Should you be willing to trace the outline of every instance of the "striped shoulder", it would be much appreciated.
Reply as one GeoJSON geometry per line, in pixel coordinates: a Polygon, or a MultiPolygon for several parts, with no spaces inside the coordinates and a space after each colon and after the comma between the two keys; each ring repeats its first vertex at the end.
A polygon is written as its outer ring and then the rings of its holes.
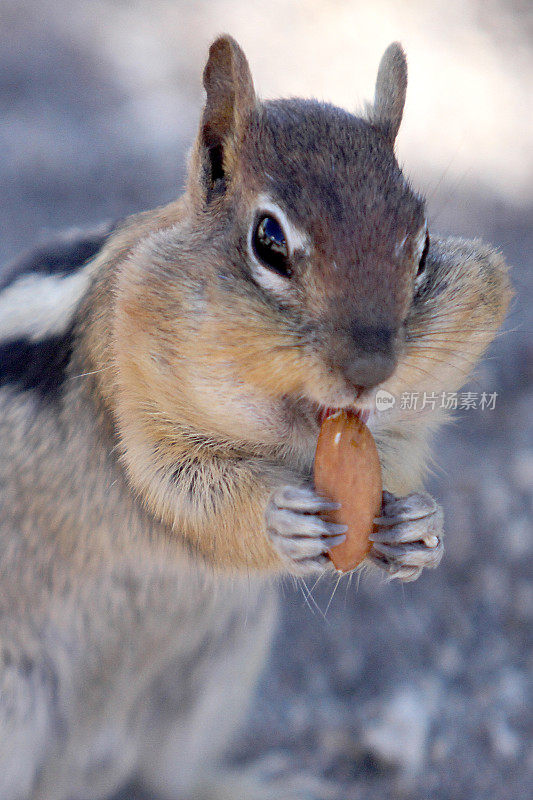
{"type": "Polygon", "coordinates": [[[78,270],[97,254],[116,227],[116,223],[106,223],[90,230],[72,229],[59,233],[54,237],[24,253],[12,263],[0,269],[0,292],[23,276],[32,275],[63,277],[78,270]]]}
{"type": "Polygon", "coordinates": [[[114,229],[115,225],[107,225],[91,231],[71,231],[31,251],[0,272],[0,387],[9,385],[19,391],[36,391],[41,397],[52,398],[60,390],[71,354],[75,312],[80,300],[88,289],[92,274],[91,261],[103,246],[114,229]]]}

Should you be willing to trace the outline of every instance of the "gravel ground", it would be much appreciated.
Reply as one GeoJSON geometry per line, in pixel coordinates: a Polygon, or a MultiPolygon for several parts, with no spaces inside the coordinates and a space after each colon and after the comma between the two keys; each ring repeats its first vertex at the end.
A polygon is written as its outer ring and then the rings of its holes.
{"type": "MultiPolygon", "coordinates": [[[[284,777],[297,769],[329,780],[333,800],[377,800],[386,797],[419,800],[510,800],[530,797],[533,785],[532,674],[533,369],[532,250],[531,208],[494,200],[473,185],[448,188],[452,201],[430,211],[441,212],[441,229],[484,237],[501,247],[512,265],[516,295],[506,329],[480,367],[472,391],[498,391],[495,411],[463,411],[435,442],[435,466],[429,489],[445,506],[448,549],[440,568],[407,585],[387,584],[369,575],[334,586],[283,586],[283,619],[272,657],[259,688],[246,731],[233,752],[236,762],[258,760],[265,772],[284,777]]],[[[183,175],[184,141],[151,149],[130,131],[130,96],[107,76],[92,53],[58,35],[53,19],[28,11],[32,4],[6,2],[0,51],[0,101],[2,105],[0,180],[2,186],[0,258],[4,261],[55,228],[93,223],[170,200],[183,175]]],[[[135,796],[133,789],[122,794],[123,800],[135,796]]]]}

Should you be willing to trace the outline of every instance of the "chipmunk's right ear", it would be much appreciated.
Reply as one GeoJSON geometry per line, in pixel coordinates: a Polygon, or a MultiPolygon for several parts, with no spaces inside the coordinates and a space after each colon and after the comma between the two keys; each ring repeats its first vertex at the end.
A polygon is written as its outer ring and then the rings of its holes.
{"type": "Polygon", "coordinates": [[[210,47],[208,60],[203,75],[203,81],[207,96],[201,123],[199,147],[202,151],[203,172],[208,192],[216,190],[223,191],[231,175],[236,149],[235,145],[244,121],[256,105],[256,98],[251,75],[247,60],[242,50],[235,40],[227,34],[216,39],[210,47]]]}
{"type": "Polygon", "coordinates": [[[369,117],[372,124],[381,129],[389,141],[393,145],[399,129],[403,114],[406,96],[407,82],[407,62],[405,54],[399,42],[393,42],[385,51],[379,65],[375,88],[374,103],[369,109],[369,117]]]}

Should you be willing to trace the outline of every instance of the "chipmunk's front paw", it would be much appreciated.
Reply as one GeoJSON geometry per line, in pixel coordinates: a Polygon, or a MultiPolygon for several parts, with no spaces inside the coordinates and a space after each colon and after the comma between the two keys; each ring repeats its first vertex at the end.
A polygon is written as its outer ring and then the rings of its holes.
{"type": "Polygon", "coordinates": [[[266,528],[275,549],[293,574],[302,575],[313,572],[320,573],[332,566],[327,556],[329,549],[345,541],[346,526],[326,522],[318,515],[322,512],[327,512],[339,508],[337,504],[319,496],[310,488],[304,487],[286,486],[275,491],[266,510],[266,528]]]}
{"type": "Polygon", "coordinates": [[[399,499],[384,490],[381,516],[375,520],[377,528],[370,537],[373,542],[373,546],[368,557],[372,562],[387,572],[391,578],[398,578],[404,581],[412,581],[418,578],[424,567],[435,568],[439,563],[443,554],[443,513],[439,505],[428,494],[414,493],[399,499]]]}

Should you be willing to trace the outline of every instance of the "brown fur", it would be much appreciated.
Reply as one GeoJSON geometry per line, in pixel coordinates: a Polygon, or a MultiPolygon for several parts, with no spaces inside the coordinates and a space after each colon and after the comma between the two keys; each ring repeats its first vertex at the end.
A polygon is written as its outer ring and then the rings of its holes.
{"type": "MultiPolygon", "coordinates": [[[[264,508],[275,485],[288,481],[302,482],[309,478],[317,432],[311,404],[346,405],[354,397],[336,368],[343,352],[356,348],[350,333],[351,324],[384,324],[397,330],[398,367],[383,387],[393,392],[451,390],[460,386],[502,320],[508,293],[503,261],[486,247],[432,238],[429,262],[434,273],[413,303],[413,254],[408,245],[400,255],[392,256],[398,236],[416,233],[423,220],[423,206],[401,176],[388,141],[380,132],[389,115],[393,132],[399,124],[405,91],[403,54],[393,47],[384,58],[376,89],[376,128],[341,111],[299,101],[257,104],[245,59],[235,43],[226,38],[213,45],[205,77],[208,99],[191,165],[188,193],[180,202],[135,219],[113,239],[100,258],[100,275],[85,313],[89,323],[81,345],[115,419],[123,462],[132,485],[148,508],[168,525],[178,546],[182,535],[218,567],[281,567],[264,531],[264,508]],[[280,307],[243,274],[241,264],[226,254],[239,251],[259,194],[266,191],[278,199],[314,244],[280,307]],[[217,194],[206,178],[209,147],[223,147],[225,191],[217,194]],[[435,358],[445,360],[436,377],[435,358]]],[[[386,487],[407,492],[420,485],[427,453],[424,443],[436,420],[399,414],[392,427],[374,431],[383,453],[386,487]]]]}
{"type": "MultiPolygon", "coordinates": [[[[233,40],[225,36],[213,44],[204,76],[207,98],[184,197],[168,206],[133,217],[113,233],[92,263],[92,286],[78,309],[74,349],[62,395],[52,408],[28,393],[1,389],[0,542],[2,554],[0,704],[0,783],[6,799],[58,800],[109,795],[135,772],[165,796],[190,796],[209,759],[219,754],[245,706],[272,630],[275,604],[265,576],[288,570],[266,530],[265,512],[275,490],[309,484],[318,430],[317,408],[372,400],[351,378],[362,360],[370,376],[375,355],[369,343],[386,333],[393,372],[377,384],[390,391],[452,391],[460,386],[501,323],[510,295],[503,258],[481,243],[432,237],[426,277],[417,290],[417,240],[424,223],[424,205],[402,176],[391,149],[402,117],[406,77],[405,57],[397,45],[388,50],[379,72],[375,103],[367,121],[313,101],[258,102],[244,54],[233,40]],[[277,205],[301,235],[293,255],[294,275],[278,293],[267,290],[251,273],[247,236],[264,195],[277,205]]],[[[385,488],[401,495],[418,488],[426,465],[429,435],[442,415],[404,412],[398,407],[370,421],[380,451],[385,488]]]]}

